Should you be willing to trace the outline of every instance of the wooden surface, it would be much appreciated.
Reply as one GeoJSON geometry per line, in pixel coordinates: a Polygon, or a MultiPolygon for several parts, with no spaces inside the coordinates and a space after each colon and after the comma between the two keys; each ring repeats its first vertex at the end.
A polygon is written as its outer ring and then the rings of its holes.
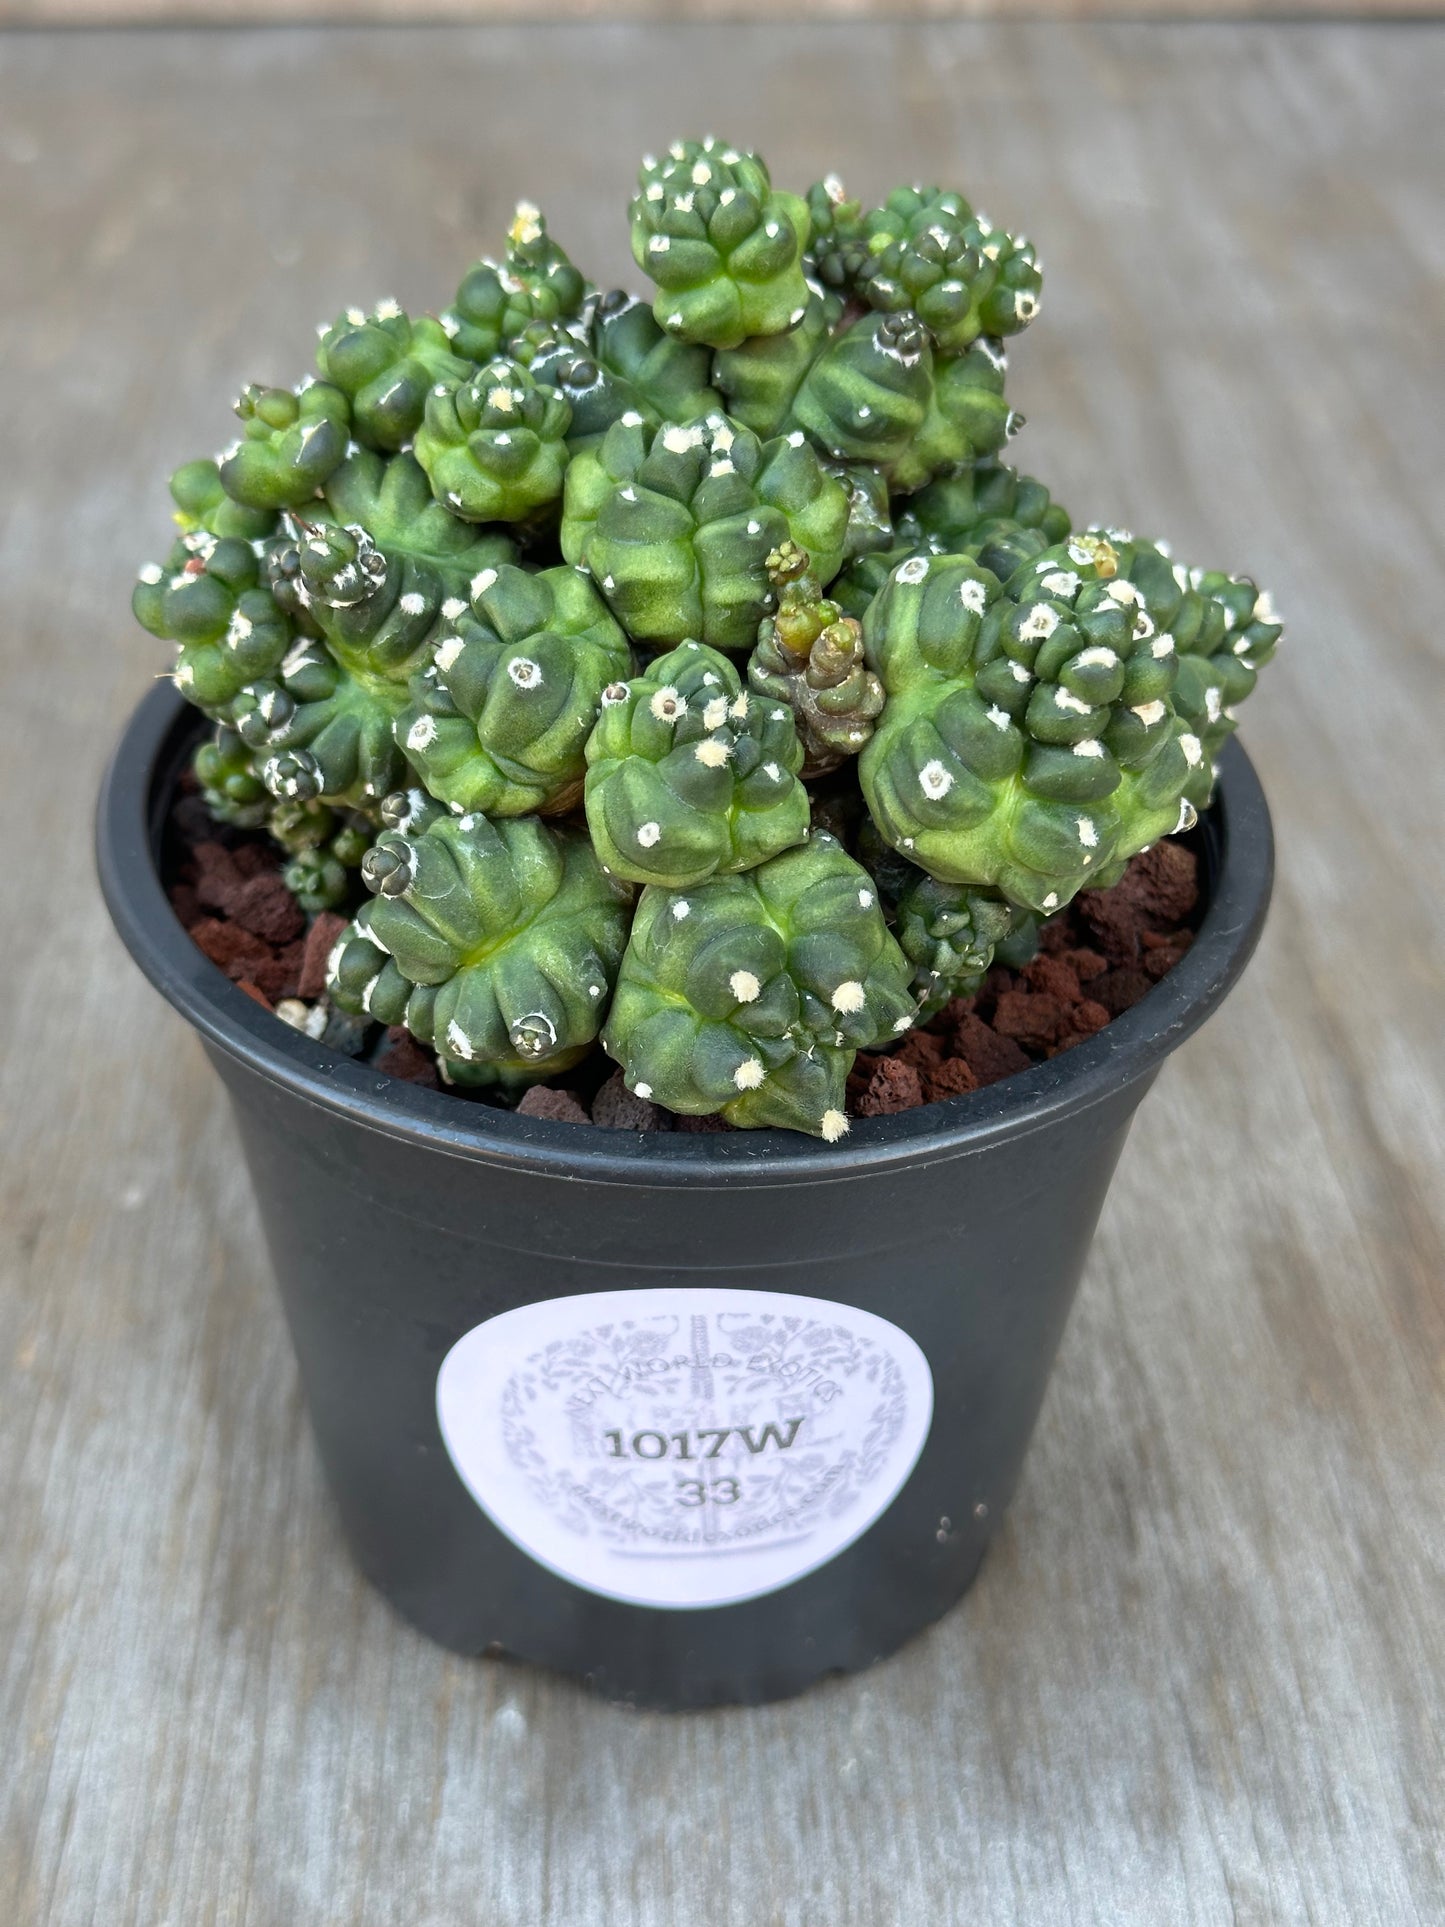
{"type": "Polygon", "coordinates": [[[0,1923],[21,1927],[1436,1927],[1444,1918],[1442,1041],[1442,313],[1445,31],[1391,27],[954,27],[291,33],[0,38],[0,415],[6,447],[0,509],[0,779],[6,884],[0,1338],[0,1747],[0,1923]],[[1035,235],[1049,268],[1044,317],[1013,355],[1024,460],[1081,513],[1170,533],[1181,555],[1258,571],[1292,624],[1245,725],[1277,812],[1282,876],[1264,949],[1224,1013],[1167,1068],[1125,1155],[1012,1517],[972,1596],[938,1628],[876,1673],[767,1710],[682,1718],[626,1715],[522,1668],[448,1658],[402,1627],[351,1572],[324,1497],[228,1114],[198,1048],[135,973],[108,930],[90,875],[87,810],[107,746],[161,656],[125,612],[133,566],[162,542],[167,467],[227,438],[225,400],[244,379],[300,373],[316,321],[352,298],[437,303],[525,188],[599,278],[628,268],[619,205],[642,147],[707,125],[763,147],[789,183],[839,163],[860,192],[937,174],[1035,235]]]}

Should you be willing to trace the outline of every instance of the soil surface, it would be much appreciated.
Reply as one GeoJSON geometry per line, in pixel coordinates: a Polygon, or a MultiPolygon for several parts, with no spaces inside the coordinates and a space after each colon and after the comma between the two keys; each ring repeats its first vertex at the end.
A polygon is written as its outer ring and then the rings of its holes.
{"type": "MultiPolygon", "coordinates": [[[[1123,879],[1111,890],[1083,893],[1042,928],[1039,954],[1020,970],[996,965],[976,995],[958,999],[885,1051],[860,1053],[848,1082],[847,1112],[860,1118],[890,1115],[982,1088],[1079,1044],[1143,998],[1188,950],[1199,905],[1198,858],[1189,844],[1170,839],[1132,860],[1123,879]]],[[[302,1032],[403,1081],[444,1090],[434,1054],[399,1027],[385,1028],[330,1008],[324,993],[326,960],[348,917],[331,911],[308,918],[281,878],[285,857],[265,833],[223,825],[212,818],[193,785],[184,784],[172,812],[166,867],[170,900],[179,919],[203,953],[253,999],[302,1032]]],[[[619,1130],[709,1132],[732,1129],[720,1117],[680,1117],[626,1090],[621,1073],[599,1052],[557,1084],[532,1086],[513,1106],[520,1114],[619,1130]]],[[[455,1092],[464,1101],[506,1105],[501,1092],[455,1092]]]]}

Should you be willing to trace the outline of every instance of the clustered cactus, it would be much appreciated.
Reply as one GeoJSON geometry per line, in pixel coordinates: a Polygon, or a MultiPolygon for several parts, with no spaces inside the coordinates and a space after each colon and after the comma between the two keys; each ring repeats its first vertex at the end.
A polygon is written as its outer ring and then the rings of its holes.
{"type": "Polygon", "coordinates": [[[516,1091],[605,1049],[634,1091],[678,1112],[839,1137],[854,1052],[884,1045],[982,981],[995,956],[1026,957],[1039,923],[1209,804],[1219,749],[1281,632],[1269,600],[1248,579],[1180,567],[1163,544],[1073,522],[1044,487],[1000,459],[1022,420],[1005,401],[1006,341],[1036,316],[1042,279],[1034,250],[949,191],[910,186],[869,211],[832,176],[798,196],[775,188],[763,159],[709,138],[645,159],[630,210],[631,247],[655,298],[595,290],[523,203],[500,261],[477,262],[440,316],[414,319],[389,300],[321,327],[314,374],[292,389],[249,386],[236,403],[240,438],[171,478],[179,535],[165,563],[142,569],[133,608],[146,629],[176,645],[175,684],[215,725],[193,768],[217,819],[270,831],[286,852],[285,880],[309,913],[364,901],[333,950],[328,994],[342,1009],[410,1029],[453,1084],[516,1091]]]}

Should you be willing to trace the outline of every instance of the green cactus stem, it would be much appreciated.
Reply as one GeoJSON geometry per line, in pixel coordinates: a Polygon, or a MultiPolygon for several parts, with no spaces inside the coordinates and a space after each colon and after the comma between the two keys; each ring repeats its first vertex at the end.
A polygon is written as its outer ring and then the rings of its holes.
{"type": "Polygon", "coordinates": [[[911,496],[898,520],[899,538],[919,550],[928,546],[945,553],[969,556],[1004,582],[1024,563],[1068,536],[1071,524],[1067,511],[1052,499],[1045,485],[992,459],[942,477],[911,496]]]}
{"type": "Polygon", "coordinates": [[[239,827],[256,827],[266,822],[273,802],[254,764],[251,751],[234,730],[221,725],[212,737],[198,747],[192,761],[192,772],[198,783],[207,808],[215,820],[239,827]]]}
{"type": "Polygon", "coordinates": [[[474,264],[460,284],[452,307],[442,315],[440,324],[456,353],[477,364],[490,361],[500,354],[510,354],[517,339],[533,324],[568,324],[579,315],[588,292],[586,280],[547,232],[545,219],[532,203],[519,203],[509,232],[508,251],[503,265],[485,259],[474,264]]]}
{"type": "MultiPolygon", "coordinates": [[[[360,525],[389,558],[412,557],[429,565],[441,579],[448,598],[465,600],[472,580],[480,571],[516,561],[519,550],[511,531],[504,527],[481,527],[461,519],[434,499],[427,475],[412,453],[404,452],[387,457],[369,450],[355,450],[327,482],[324,507],[335,522],[360,525]]],[[[315,510],[307,509],[307,520],[318,520],[315,510]]]]}
{"type": "Polygon", "coordinates": [[[340,940],[331,959],[328,988],[340,1007],[388,1023],[403,1023],[422,1041],[431,1044],[471,1080],[523,1084],[549,1076],[575,1062],[597,1035],[626,941],[630,891],[608,880],[584,836],[524,817],[496,823],[479,814],[446,814],[415,835],[384,830],[362,864],[363,880],[375,894],[340,940]]]}
{"type": "MultiPolygon", "coordinates": [[[[340,820],[333,812],[326,812],[332,818],[332,833],[324,838],[296,842],[289,862],[282,868],[283,881],[309,915],[340,908],[352,894],[352,875],[358,870],[370,846],[375,830],[361,819],[340,820]]],[[[288,811],[316,810],[323,806],[278,803],[273,808],[270,826],[272,835],[285,846],[288,838],[276,823],[288,811]]]]}
{"type": "Polygon", "coordinates": [[[1096,567],[1097,550],[1074,541],[1045,552],[1001,589],[994,577],[961,557],[917,557],[898,565],[863,620],[866,650],[889,695],[884,715],[859,764],[871,817],[885,838],[918,865],[946,882],[994,888],[1025,909],[1051,913],[1108,868],[1192,819],[1182,791],[1202,751],[1169,704],[1178,666],[1174,641],[1157,630],[1132,582],[1096,567]]]}
{"type": "Polygon", "coordinates": [[[849,197],[840,178],[832,173],[810,187],[805,198],[811,223],[806,262],[813,276],[827,288],[850,290],[855,287],[869,260],[868,236],[861,202],[849,197]]]}
{"type": "Polygon", "coordinates": [[[514,350],[538,382],[557,391],[573,409],[567,444],[571,453],[596,446],[612,423],[630,412],[651,423],[692,421],[717,409],[717,395],[709,385],[710,355],[705,348],[669,337],[659,328],[647,305],[620,290],[599,297],[576,332],[557,328],[523,339],[514,350]]]}
{"type": "Polygon", "coordinates": [[[242,437],[219,459],[219,475],[226,492],[239,504],[255,509],[273,510],[300,505],[313,497],[346,456],[350,435],[350,408],[345,394],[329,383],[308,381],[296,391],[249,385],[237,400],[234,410],[243,423],[242,437]]]}
{"type": "Polygon", "coordinates": [[[333,655],[351,674],[403,684],[420,665],[445,600],[445,585],[431,565],[406,554],[395,560],[384,553],[361,525],[301,525],[298,543],[299,565],[294,584],[296,595],[320,627],[333,655]]]}
{"type": "Polygon", "coordinates": [[[1037,315],[1042,280],[1035,253],[1027,240],[995,229],[958,194],[931,188],[898,189],[864,221],[868,259],[857,278],[858,291],[873,307],[887,312],[915,314],[945,354],[963,351],[982,335],[1002,336],[1018,332],[1037,315]]]}
{"type": "Polygon", "coordinates": [[[429,392],[437,382],[455,386],[470,376],[471,365],[454,354],[446,330],[431,317],[413,321],[394,300],[379,303],[370,315],[360,308],[349,309],[321,334],[315,355],[322,378],[348,398],[354,436],[372,449],[394,451],[408,444],[420,426],[429,392]]]}
{"type": "Polygon", "coordinates": [[[661,159],[645,157],[630,210],[632,253],[637,264],[658,286],[653,312],[659,325],[670,334],[717,349],[732,348],[748,337],[782,333],[800,321],[809,296],[802,263],[809,230],[808,208],[800,197],[773,189],[766,164],[757,156],[709,139],[675,142],[661,159]]]}
{"type": "Polygon", "coordinates": [[[769,576],[779,594],[776,611],[760,624],[758,644],[748,662],[748,683],[762,696],[787,703],[793,713],[804,751],[803,775],[806,780],[825,774],[861,751],[869,739],[885,701],[883,685],[865,663],[861,624],[824,596],[806,553],[789,542],[768,556],[769,576]]]}
{"type": "Polygon", "coordinates": [[[650,885],[639,902],[603,1039],[606,1050],[622,1065],[629,1089],[686,1115],[714,1113],[741,1127],[782,1126],[834,1141],[846,1133],[845,1083],[856,1052],[904,1032],[915,1019],[910,966],[885,925],[872,880],[830,835],[815,833],[811,839],[744,874],[717,877],[681,892],[650,885]]]}
{"type": "Polygon", "coordinates": [[[902,950],[914,968],[912,990],[918,1001],[920,1019],[933,1015],[953,997],[973,995],[981,986],[995,958],[996,948],[1011,937],[1032,935],[1038,920],[994,893],[940,881],[915,869],[896,900],[895,934],[902,950]]]}
{"type": "Polygon", "coordinates": [[[750,869],[806,837],[809,818],[808,797],[797,777],[803,757],[790,710],[778,702],[747,693],[732,661],[699,643],[688,642],[652,663],[644,675],[603,690],[601,712],[587,744],[586,812],[594,847],[609,872],[632,881],[682,887],[721,873],[750,869]]]}
{"type": "Polygon", "coordinates": [[[407,764],[394,741],[393,722],[406,700],[406,688],[378,677],[352,674],[321,641],[304,639],[296,644],[275,678],[251,684],[233,704],[234,727],[255,753],[262,780],[275,798],[299,804],[316,800],[334,806],[373,812],[381,798],[403,785],[407,764]]]}
{"type": "Polygon", "coordinates": [[[571,419],[570,405],[555,391],[539,386],[521,363],[501,357],[484,365],[458,387],[439,386],[428,396],[424,421],[415,438],[415,455],[428,475],[435,498],[466,521],[529,523],[560,501],[568,457],[566,438],[571,419]]]}
{"type": "Polygon", "coordinates": [[[607,685],[630,673],[631,657],[627,639],[588,580],[565,566],[532,574],[506,566],[484,571],[474,581],[469,611],[457,615],[436,641],[430,662],[412,679],[410,705],[396,718],[395,737],[433,796],[456,808],[507,817],[533,812],[563,814],[580,803],[585,769],[584,750],[607,685]]]}
{"type": "Polygon", "coordinates": [[[169,488],[175,507],[174,520],[183,535],[192,533],[248,541],[264,540],[273,534],[278,519],[275,509],[249,507],[232,499],[224,489],[217,460],[200,459],[181,465],[170,477],[169,488]]]}
{"type": "Polygon", "coordinates": [[[1198,737],[1204,752],[1202,764],[1193,771],[1184,794],[1198,811],[1207,807],[1212,799],[1219,751],[1237,726],[1237,707],[1254,691],[1260,671],[1272,657],[1284,628],[1269,594],[1247,577],[1190,569],[1188,585],[1217,611],[1217,620],[1205,621],[1193,635],[1179,636],[1179,673],[1173,704],[1198,737]]]}
{"type": "Polygon", "coordinates": [[[823,468],[801,434],[766,442],[716,413],[702,422],[656,428],[638,419],[619,419],[594,452],[580,454],[570,467],[560,541],[567,561],[586,565],[621,624],[635,640],[654,648],[674,648],[689,638],[719,649],[750,649],[771,599],[766,557],[786,539],[810,550],[822,579],[838,569],[849,514],[845,490],[823,468]]]}
{"type": "Polygon", "coordinates": [[[174,680],[181,693],[214,721],[226,721],[232,704],[249,682],[274,673],[291,643],[291,627],[266,588],[260,586],[261,564],[251,543],[237,538],[217,539],[195,530],[175,545],[165,566],[150,563],[141,569],[131,603],[136,617],[151,634],[179,644],[174,680]]]}

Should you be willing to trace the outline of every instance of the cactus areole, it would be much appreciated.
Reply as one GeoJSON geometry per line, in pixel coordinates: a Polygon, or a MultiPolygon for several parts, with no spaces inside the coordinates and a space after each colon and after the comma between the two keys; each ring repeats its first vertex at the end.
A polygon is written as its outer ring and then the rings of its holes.
{"type": "Polygon", "coordinates": [[[416,1624],[458,1651],[498,1647],[585,1675],[614,1696],[666,1707],[774,1697],[881,1656],[943,1612],[970,1582],[1015,1478],[1106,1183],[1133,1112],[1164,1056],[1214,1009],[1251,953],[1270,893],[1270,824],[1234,724],[1281,632],[1270,598],[1246,577],[1176,561],[1163,541],[1074,518],[1002,453],[1023,422],[1005,398],[1009,351],[1041,307],[1039,256],[952,190],[910,185],[870,210],[835,179],[784,189],[759,156],[708,138],[645,158],[627,220],[648,297],[597,290],[525,202],[498,257],[475,263],[431,316],[382,301],[323,322],[312,374],[242,387],[233,444],[174,472],[171,545],[138,573],[134,614],[174,651],[171,682],[140,705],[103,790],[98,849],[111,914],[140,964],[200,1032],[235,1104],[334,1490],[368,1572],[416,1624]],[[1106,890],[1143,851],[1186,834],[1203,867],[1205,905],[1191,945],[1139,1005],[1069,1051],[990,1085],[884,1116],[854,1105],[855,1056],[887,1067],[1003,963],[1019,967],[1078,893],[1106,890]],[[184,785],[225,838],[267,838],[317,961],[291,1017],[229,984],[173,918],[163,890],[167,813],[184,785]],[[433,1088],[381,1076],[373,1059],[406,1044],[433,1088]]]}

